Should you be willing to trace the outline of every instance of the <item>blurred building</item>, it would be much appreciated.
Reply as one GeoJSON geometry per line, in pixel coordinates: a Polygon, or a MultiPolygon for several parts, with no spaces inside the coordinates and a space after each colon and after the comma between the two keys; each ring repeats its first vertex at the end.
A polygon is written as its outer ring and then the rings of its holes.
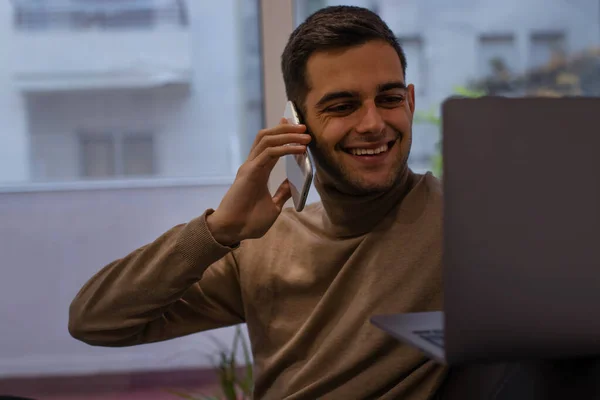
{"type": "Polygon", "coordinates": [[[4,123],[0,139],[0,182],[45,181],[65,181],[115,178],[232,176],[248,144],[247,138],[262,127],[262,100],[257,1],[223,0],[216,2],[172,0],[15,0],[0,2],[0,57],[5,60],[0,67],[0,118],[4,123]]]}
{"type": "MultiPolygon", "coordinates": [[[[464,86],[493,74],[498,66],[503,66],[512,74],[523,74],[528,71],[548,64],[555,53],[573,54],[600,45],[600,3],[596,0],[509,0],[505,1],[483,0],[355,0],[348,1],[327,0],[296,1],[296,15],[299,22],[311,13],[324,6],[343,4],[367,7],[378,13],[396,34],[403,46],[408,59],[407,81],[416,85],[416,108],[421,111],[438,110],[441,102],[454,93],[457,86],[464,86]]],[[[414,128],[413,149],[411,155],[411,166],[416,170],[430,169],[431,156],[437,151],[435,145],[439,138],[438,128],[432,125],[417,123],[414,128]]]]}
{"type": "MultiPolygon", "coordinates": [[[[247,0],[195,1],[173,0],[16,0],[0,2],[0,58],[10,61],[0,66],[0,117],[4,124],[0,137],[0,182],[62,181],[150,177],[199,177],[232,176],[246,155],[256,132],[262,127],[262,89],[257,2],[247,0]]],[[[297,22],[323,6],[342,3],[366,6],[378,12],[398,36],[408,56],[407,80],[416,85],[418,111],[435,109],[458,86],[488,76],[500,67],[517,74],[547,63],[555,52],[573,53],[599,44],[599,2],[595,0],[452,0],[356,0],[343,2],[331,0],[295,1],[297,22]]],[[[417,122],[410,165],[417,170],[428,169],[438,141],[438,127],[417,122]]]]}

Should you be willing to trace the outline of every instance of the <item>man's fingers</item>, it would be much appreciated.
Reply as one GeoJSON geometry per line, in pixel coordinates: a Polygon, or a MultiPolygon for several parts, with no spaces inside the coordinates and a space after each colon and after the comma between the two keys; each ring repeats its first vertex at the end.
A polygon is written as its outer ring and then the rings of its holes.
{"type": "Polygon", "coordinates": [[[269,176],[271,172],[281,157],[286,155],[301,154],[306,151],[306,146],[293,144],[285,145],[274,147],[270,147],[266,149],[258,156],[254,159],[247,162],[242,166],[238,172],[243,171],[242,174],[249,176],[255,176],[256,173],[263,174],[269,176]]]}
{"type": "Polygon", "coordinates": [[[265,168],[266,167],[272,169],[277,162],[280,157],[287,155],[297,154],[301,154],[306,151],[306,146],[302,145],[292,144],[274,147],[270,147],[264,150],[255,160],[259,167],[265,168]]]}
{"type": "Polygon", "coordinates": [[[281,121],[285,121],[285,123],[282,123],[273,128],[260,130],[254,140],[250,154],[254,154],[254,148],[261,142],[264,137],[275,135],[290,133],[305,133],[306,129],[306,125],[294,125],[289,123],[283,117],[281,121]]]}
{"type": "Polygon", "coordinates": [[[307,145],[311,141],[311,137],[309,135],[301,133],[286,133],[284,134],[268,136],[263,137],[259,143],[255,146],[250,155],[249,158],[251,160],[257,157],[268,148],[291,144],[307,145]]]}
{"type": "Polygon", "coordinates": [[[280,212],[283,208],[285,204],[291,197],[291,190],[290,185],[288,180],[286,179],[279,187],[273,197],[273,200],[277,207],[280,212]]]}

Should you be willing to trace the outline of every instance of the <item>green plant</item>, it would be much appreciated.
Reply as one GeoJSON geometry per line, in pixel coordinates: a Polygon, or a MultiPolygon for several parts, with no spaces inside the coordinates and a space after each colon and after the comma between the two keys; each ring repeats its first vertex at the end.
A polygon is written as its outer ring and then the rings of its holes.
{"type": "Polygon", "coordinates": [[[211,395],[187,393],[170,389],[169,392],[182,398],[188,400],[248,400],[252,398],[253,388],[253,367],[249,347],[239,325],[236,327],[232,346],[228,348],[217,339],[212,337],[218,348],[217,354],[211,357],[218,376],[219,384],[221,393],[211,395]],[[243,354],[243,365],[238,365],[236,359],[240,346],[243,354]]]}
{"type": "MultiPolygon", "coordinates": [[[[426,111],[419,111],[415,113],[415,122],[420,123],[426,123],[435,125],[438,129],[438,140],[436,144],[436,153],[431,156],[431,169],[433,174],[441,179],[443,173],[442,168],[443,164],[442,160],[441,143],[442,139],[441,124],[441,117],[439,113],[439,106],[436,107],[433,107],[426,111]]],[[[486,94],[484,91],[474,90],[461,86],[454,87],[454,96],[473,98],[484,96],[486,94]]]]}

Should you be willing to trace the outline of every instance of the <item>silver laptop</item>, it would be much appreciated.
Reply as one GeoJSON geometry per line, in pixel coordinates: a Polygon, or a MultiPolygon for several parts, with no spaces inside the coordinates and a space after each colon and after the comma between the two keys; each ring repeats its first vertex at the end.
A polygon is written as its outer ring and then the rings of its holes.
{"type": "Polygon", "coordinates": [[[504,362],[600,355],[600,98],[515,98],[486,97],[477,99],[449,99],[442,105],[444,173],[444,248],[443,263],[444,311],[373,316],[371,322],[400,340],[418,348],[437,361],[449,365],[471,362],[504,362]]]}

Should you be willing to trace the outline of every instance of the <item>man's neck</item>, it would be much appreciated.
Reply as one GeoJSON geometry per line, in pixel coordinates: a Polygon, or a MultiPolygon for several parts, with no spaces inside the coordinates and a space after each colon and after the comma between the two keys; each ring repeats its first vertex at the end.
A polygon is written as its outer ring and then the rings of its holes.
{"type": "Polygon", "coordinates": [[[329,176],[319,171],[315,179],[315,185],[320,195],[325,212],[325,225],[335,236],[346,237],[358,236],[366,233],[373,229],[389,212],[401,203],[403,198],[410,190],[414,184],[414,174],[406,165],[393,185],[389,190],[382,192],[358,194],[351,194],[347,191],[340,189],[329,176]]]}

